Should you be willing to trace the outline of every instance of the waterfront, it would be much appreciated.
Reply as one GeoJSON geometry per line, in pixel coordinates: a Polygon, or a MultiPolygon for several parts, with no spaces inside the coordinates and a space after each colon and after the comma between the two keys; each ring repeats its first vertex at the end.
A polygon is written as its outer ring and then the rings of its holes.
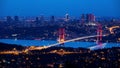
{"type": "MultiPolygon", "coordinates": [[[[51,40],[22,40],[8,39],[0,39],[0,42],[10,44],[15,44],[25,46],[45,46],[57,43],[57,41],[51,40]]],[[[75,41],[73,42],[69,42],[64,44],[65,47],[69,47],[78,48],[78,47],[87,48],[93,46],[97,45],[96,44],[96,42],[83,42],[75,41]]],[[[116,47],[120,47],[120,43],[104,43],[106,44],[105,47],[106,48],[116,47]]]]}

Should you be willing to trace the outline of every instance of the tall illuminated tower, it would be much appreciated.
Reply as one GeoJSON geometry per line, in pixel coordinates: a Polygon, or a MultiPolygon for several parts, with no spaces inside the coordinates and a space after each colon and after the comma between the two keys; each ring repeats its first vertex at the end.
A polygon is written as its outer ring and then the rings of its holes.
{"type": "Polygon", "coordinates": [[[66,22],[69,21],[69,14],[67,14],[69,13],[65,14],[65,20],[66,22]]]}

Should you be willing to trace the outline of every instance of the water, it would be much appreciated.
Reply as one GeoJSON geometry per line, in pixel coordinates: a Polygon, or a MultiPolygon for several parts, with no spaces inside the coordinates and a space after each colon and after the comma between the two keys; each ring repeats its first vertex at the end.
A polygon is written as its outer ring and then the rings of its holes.
{"type": "MultiPolygon", "coordinates": [[[[41,40],[43,41],[39,40],[21,40],[7,39],[0,39],[0,42],[5,43],[11,44],[15,44],[25,46],[47,46],[48,45],[57,43],[57,41],[49,40],[41,40]]],[[[96,44],[95,42],[70,42],[63,44],[66,46],[64,47],[68,47],[79,48],[77,47],[87,48],[93,46],[97,45],[96,44]]],[[[105,48],[118,47],[120,47],[120,43],[105,43],[105,48]]]]}

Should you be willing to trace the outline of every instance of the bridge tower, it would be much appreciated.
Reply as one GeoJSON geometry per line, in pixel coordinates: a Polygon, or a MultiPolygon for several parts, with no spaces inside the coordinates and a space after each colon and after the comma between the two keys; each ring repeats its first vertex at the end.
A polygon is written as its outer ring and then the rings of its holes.
{"type": "Polygon", "coordinates": [[[59,28],[59,37],[58,42],[62,44],[63,45],[64,45],[65,37],[65,29],[63,28],[59,28]]]}
{"type": "Polygon", "coordinates": [[[98,26],[97,31],[97,36],[98,34],[97,39],[97,44],[101,46],[102,44],[101,40],[102,42],[102,26],[103,25],[99,24],[98,24],[97,28],[98,26]]]}

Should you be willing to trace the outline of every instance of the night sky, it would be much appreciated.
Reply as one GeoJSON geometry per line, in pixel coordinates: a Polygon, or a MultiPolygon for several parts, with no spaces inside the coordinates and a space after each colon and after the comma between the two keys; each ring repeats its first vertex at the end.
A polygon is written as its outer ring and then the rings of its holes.
{"type": "Polygon", "coordinates": [[[93,13],[97,16],[112,16],[116,17],[120,16],[120,0],[0,0],[0,16],[9,16],[7,15],[14,16],[16,15],[21,16],[38,16],[43,15],[48,16],[52,15],[59,16],[63,16],[67,13],[69,13],[69,15],[74,16],[80,16],[80,14],[85,13],[85,14],[88,13],[93,13]]]}

